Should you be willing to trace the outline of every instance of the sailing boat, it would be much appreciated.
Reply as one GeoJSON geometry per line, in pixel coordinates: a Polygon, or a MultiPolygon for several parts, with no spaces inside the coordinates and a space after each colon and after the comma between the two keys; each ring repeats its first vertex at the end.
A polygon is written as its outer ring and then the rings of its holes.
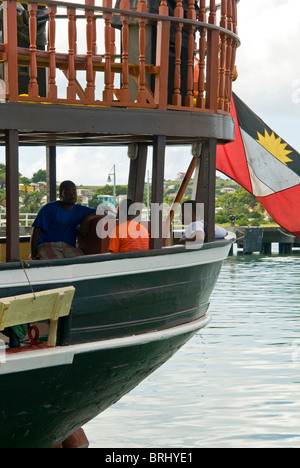
{"type": "MultiPolygon", "coordinates": [[[[31,1],[22,10],[15,0],[3,0],[4,35],[0,49],[6,88],[6,102],[1,104],[0,123],[0,142],[6,149],[7,228],[6,235],[6,262],[0,263],[0,329],[28,322],[34,327],[46,327],[47,342],[38,338],[42,331],[31,327],[29,341],[18,349],[6,349],[0,370],[1,447],[52,447],[62,443],[83,425],[117,401],[165,362],[210,321],[209,298],[234,238],[216,241],[214,236],[216,146],[234,140],[234,123],[230,114],[231,88],[237,39],[236,0],[222,1],[219,12],[214,1],[201,1],[197,13],[193,2],[177,1],[173,17],[166,0],[162,0],[158,11],[148,11],[145,0],[139,0],[136,10],[130,9],[129,0],[122,0],[118,8],[112,8],[112,0],[103,0],[103,7],[97,7],[92,0],[79,4],[51,1],[31,1]],[[161,214],[150,217],[151,229],[159,235],[150,237],[150,250],[110,255],[99,238],[96,251],[78,258],[35,261],[20,259],[18,201],[18,146],[47,146],[47,160],[49,201],[56,199],[56,146],[128,145],[136,148],[130,162],[128,197],[137,202],[142,202],[148,146],[153,147],[151,204],[161,205],[163,198],[165,151],[167,145],[194,145],[192,160],[175,202],[180,202],[191,175],[195,170],[193,199],[204,204],[205,243],[200,249],[176,244],[165,246],[161,214]],[[69,27],[58,31],[67,34],[68,52],[57,51],[56,26],[63,19],[69,27]],[[77,36],[82,30],[82,21],[86,22],[86,54],[77,54],[77,36]],[[66,97],[59,97],[57,90],[57,69],[66,77],[66,97]],[[46,20],[48,31],[46,51],[38,40],[39,25],[46,20]],[[138,30],[139,48],[136,59],[132,61],[131,39],[138,30]],[[199,57],[199,80],[193,82],[194,52],[199,57]],[[28,76],[26,92],[21,92],[20,72],[25,70],[28,76]],[[104,76],[102,98],[98,92],[96,75],[104,76]],[[120,39],[114,39],[119,30],[111,25],[116,16],[120,25],[120,39]],[[43,82],[39,72],[47,69],[47,80],[43,82]],[[103,27],[99,37],[95,22],[100,22],[103,27]],[[85,71],[84,86],[79,79],[79,73],[85,71]],[[149,36],[152,49],[150,55],[147,47],[149,36]],[[19,42],[28,38],[28,48],[19,42]],[[119,89],[116,84],[116,76],[121,76],[119,89]],[[104,47],[103,53],[97,52],[97,45],[104,47]],[[122,48],[120,54],[116,49],[121,42],[122,48]],[[199,46],[195,52],[195,38],[199,46]]],[[[169,229],[172,217],[170,213],[167,223],[169,229]]]]}

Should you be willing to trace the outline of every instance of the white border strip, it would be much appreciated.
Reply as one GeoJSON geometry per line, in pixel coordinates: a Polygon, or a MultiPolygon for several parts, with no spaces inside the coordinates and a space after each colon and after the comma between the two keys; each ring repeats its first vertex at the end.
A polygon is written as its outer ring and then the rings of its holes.
{"type": "MultiPolygon", "coordinates": [[[[31,268],[26,268],[26,273],[32,285],[55,284],[101,278],[116,277],[169,270],[180,268],[180,269],[222,261],[227,257],[231,245],[226,245],[213,249],[197,250],[167,254],[163,255],[131,258],[117,259],[113,261],[105,261],[64,265],[53,265],[45,267],[40,267],[37,265],[31,268]]],[[[0,271],[0,288],[17,287],[28,285],[28,281],[23,270],[20,268],[16,270],[6,270],[0,271]]]]}
{"type": "Polygon", "coordinates": [[[75,345],[22,352],[13,354],[6,354],[6,358],[5,362],[0,363],[0,386],[1,384],[1,375],[20,372],[24,372],[37,369],[72,364],[75,355],[103,350],[121,348],[125,347],[142,345],[156,341],[160,341],[188,333],[195,332],[205,327],[211,321],[211,317],[208,312],[206,315],[193,322],[164,330],[135,335],[127,337],[75,345]]]}

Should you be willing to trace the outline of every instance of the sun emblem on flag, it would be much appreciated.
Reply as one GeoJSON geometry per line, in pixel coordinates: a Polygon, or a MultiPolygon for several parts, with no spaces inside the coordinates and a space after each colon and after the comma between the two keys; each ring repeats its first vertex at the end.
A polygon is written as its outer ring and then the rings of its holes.
{"type": "Polygon", "coordinates": [[[263,136],[257,131],[258,138],[257,142],[258,141],[264,148],[281,162],[287,166],[287,163],[293,161],[286,156],[292,152],[292,151],[286,149],[287,144],[281,141],[280,137],[276,138],[273,131],[270,136],[265,128],[265,135],[263,136]]]}

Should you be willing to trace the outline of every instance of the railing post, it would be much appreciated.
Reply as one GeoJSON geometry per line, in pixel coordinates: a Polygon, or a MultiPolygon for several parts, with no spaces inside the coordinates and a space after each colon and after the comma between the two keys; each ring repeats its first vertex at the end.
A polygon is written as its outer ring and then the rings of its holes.
{"type": "MultiPolygon", "coordinates": [[[[86,10],[85,14],[86,16],[86,27],[87,49],[87,59],[86,78],[87,84],[85,92],[85,95],[88,102],[91,103],[94,101],[95,95],[94,75],[93,66],[93,49],[95,49],[95,30],[94,15],[94,11],[90,10],[86,10]]],[[[85,0],[86,5],[94,6],[94,0],[85,0]]]]}
{"type": "MultiPolygon", "coordinates": [[[[204,28],[202,28],[200,34],[199,55],[199,68],[198,87],[197,108],[205,108],[205,68],[206,46],[206,38],[207,30],[204,28]]],[[[200,0],[199,21],[205,23],[206,23],[206,0],[200,0]]]]}
{"type": "MultiPolygon", "coordinates": [[[[103,12],[103,16],[105,23],[104,31],[105,37],[105,67],[104,76],[105,88],[103,92],[103,100],[107,102],[113,101],[113,88],[111,66],[111,28],[112,28],[111,24],[112,14],[103,12]]],[[[103,7],[112,8],[112,0],[103,0],[103,7]]]]}
{"type": "MultiPolygon", "coordinates": [[[[217,112],[218,87],[219,49],[219,30],[208,30],[207,39],[207,58],[206,91],[206,108],[211,110],[217,112]]],[[[210,0],[210,8],[209,23],[216,25],[216,9],[215,0],[210,0]]]]}
{"type": "MultiPolygon", "coordinates": [[[[168,102],[168,92],[169,70],[169,55],[170,33],[170,21],[159,21],[157,25],[157,41],[156,60],[156,64],[160,69],[159,75],[156,75],[155,82],[155,102],[160,109],[166,109],[168,102]]],[[[161,4],[159,8],[159,15],[165,16],[169,16],[169,12],[168,7],[166,0],[161,0],[161,4]]]]}
{"type": "Polygon", "coordinates": [[[76,100],[76,91],[75,82],[76,78],[75,61],[74,57],[76,52],[76,21],[75,17],[76,13],[76,8],[67,8],[68,22],[68,40],[69,44],[68,57],[68,81],[67,94],[67,98],[71,100],[76,100]]]}
{"type": "MultiPolygon", "coordinates": [[[[129,75],[129,68],[128,64],[129,50],[129,15],[121,15],[122,28],[121,32],[122,36],[122,87],[120,91],[120,100],[124,102],[130,102],[129,75]]],[[[121,0],[120,8],[123,10],[130,10],[130,4],[129,0],[121,0]]]]}
{"type": "Polygon", "coordinates": [[[57,8],[56,6],[47,6],[47,12],[49,16],[48,39],[49,62],[49,69],[48,84],[47,97],[56,100],[57,96],[56,75],[56,70],[55,47],[56,23],[55,19],[57,8]]]}
{"type": "MultiPolygon", "coordinates": [[[[146,92],[146,66],[145,68],[146,60],[146,26],[147,22],[144,18],[138,19],[139,25],[139,78],[138,82],[139,86],[137,94],[137,101],[140,103],[147,103],[146,92]]],[[[147,5],[145,0],[139,0],[137,11],[141,13],[147,13],[147,5]]]]}
{"type": "MultiPolygon", "coordinates": [[[[194,38],[195,26],[189,26],[188,45],[187,69],[187,80],[186,78],[187,87],[185,99],[185,105],[188,107],[193,107],[194,101],[194,97],[193,93],[194,89],[194,82],[193,78],[194,74],[194,38]]],[[[188,5],[187,18],[194,21],[196,20],[196,16],[195,5],[194,0],[188,0],[188,5]]]]}
{"type": "MultiPolygon", "coordinates": [[[[182,99],[181,98],[181,61],[182,39],[182,35],[183,23],[177,22],[176,21],[175,26],[176,33],[175,34],[175,59],[174,82],[174,92],[172,98],[172,105],[181,106],[182,99]]],[[[182,4],[182,0],[176,0],[176,7],[174,11],[174,18],[183,18],[184,14],[182,4]]]]}
{"type": "MultiPolygon", "coordinates": [[[[219,81],[218,104],[218,109],[225,110],[226,80],[225,70],[226,64],[226,56],[227,44],[226,35],[223,33],[221,33],[220,61],[219,74],[219,81]]],[[[227,25],[227,0],[222,0],[221,5],[221,14],[220,27],[225,29],[227,25]]]]}
{"type": "Polygon", "coordinates": [[[37,98],[39,94],[39,86],[37,80],[37,59],[36,55],[37,47],[36,43],[37,31],[37,19],[36,17],[38,8],[38,4],[28,4],[29,18],[30,45],[29,50],[30,48],[30,81],[28,87],[28,95],[33,98],[37,98]]]}
{"type": "MultiPolygon", "coordinates": [[[[235,40],[233,40],[232,43],[232,53],[231,57],[230,76],[230,86],[228,98],[229,102],[228,103],[228,112],[232,111],[231,110],[231,106],[232,86],[232,82],[234,78],[234,70],[236,55],[237,44],[235,40]]],[[[237,30],[237,5],[236,0],[228,0],[232,2],[232,27],[233,33],[237,35],[238,31],[237,30]]]]}
{"type": "Polygon", "coordinates": [[[17,13],[16,9],[17,3],[15,0],[3,1],[3,16],[4,38],[4,49],[7,54],[7,60],[5,63],[5,77],[6,99],[10,101],[16,101],[18,97],[18,69],[17,46],[17,13]]]}

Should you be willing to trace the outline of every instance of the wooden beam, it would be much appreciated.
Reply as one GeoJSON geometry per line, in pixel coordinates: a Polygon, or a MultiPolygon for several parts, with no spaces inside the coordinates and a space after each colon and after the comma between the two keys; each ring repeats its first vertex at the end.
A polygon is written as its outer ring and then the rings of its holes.
{"type": "Polygon", "coordinates": [[[47,202],[57,201],[56,200],[57,197],[56,192],[56,147],[54,146],[47,146],[46,149],[46,175],[47,181],[46,179],[47,185],[47,202]]]}
{"type": "Polygon", "coordinates": [[[213,242],[215,239],[215,207],[216,165],[216,150],[217,142],[216,138],[210,138],[203,146],[203,153],[204,175],[204,227],[206,235],[206,242],[213,242]]]}
{"type": "Polygon", "coordinates": [[[181,183],[181,185],[176,196],[168,215],[166,221],[166,227],[168,228],[170,227],[174,217],[176,210],[174,211],[176,204],[181,203],[181,201],[184,195],[192,176],[195,169],[198,158],[194,156],[193,155],[191,162],[185,175],[181,183]]]}
{"type": "Polygon", "coordinates": [[[151,219],[151,228],[150,249],[158,249],[162,247],[163,243],[162,216],[162,210],[164,182],[165,149],[166,145],[166,136],[154,136],[153,141],[153,156],[152,179],[151,211],[150,221],[151,219]]]}
{"type": "Polygon", "coordinates": [[[128,182],[128,190],[127,194],[128,198],[135,202],[142,203],[143,201],[144,186],[146,169],[147,159],[147,153],[148,149],[147,144],[141,143],[137,143],[137,155],[135,159],[131,158],[130,161],[130,166],[128,182]]]}
{"type": "Polygon", "coordinates": [[[18,139],[18,130],[6,130],[5,133],[6,155],[6,262],[19,261],[20,256],[19,245],[19,180],[18,147],[19,142],[18,139]]]}

